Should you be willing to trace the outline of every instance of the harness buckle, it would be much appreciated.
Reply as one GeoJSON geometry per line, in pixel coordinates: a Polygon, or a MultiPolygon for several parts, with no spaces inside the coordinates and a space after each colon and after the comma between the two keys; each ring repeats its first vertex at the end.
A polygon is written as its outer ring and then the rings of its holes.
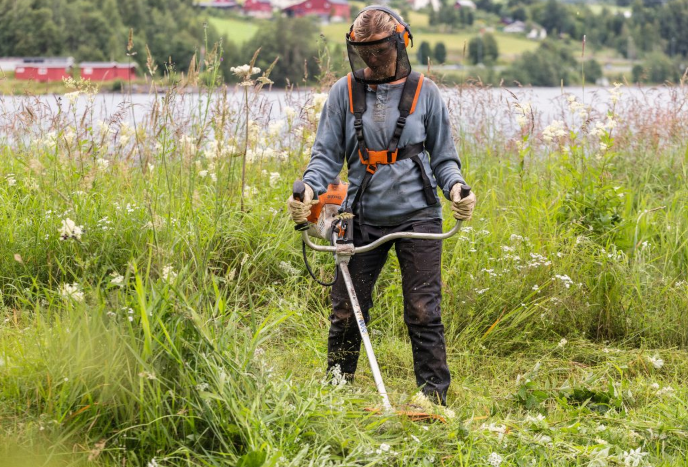
{"type": "Polygon", "coordinates": [[[388,164],[392,164],[396,162],[397,161],[398,153],[398,149],[393,150],[395,151],[387,151],[387,162],[388,164]]]}
{"type": "Polygon", "coordinates": [[[366,171],[372,175],[376,172],[377,168],[377,164],[368,164],[366,167],[366,171]]]}

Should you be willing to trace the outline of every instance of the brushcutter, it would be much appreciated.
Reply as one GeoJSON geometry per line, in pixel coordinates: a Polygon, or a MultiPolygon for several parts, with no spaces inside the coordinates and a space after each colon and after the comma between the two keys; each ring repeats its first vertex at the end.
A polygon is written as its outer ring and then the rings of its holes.
{"type": "MultiPolygon", "coordinates": [[[[382,400],[382,408],[384,413],[396,413],[414,420],[445,420],[442,416],[423,412],[405,411],[394,411],[389,399],[372,346],[363,314],[358,301],[348,266],[351,257],[355,254],[370,251],[389,241],[402,238],[441,240],[451,237],[459,231],[463,221],[457,221],[454,227],[449,231],[439,234],[411,232],[399,232],[386,235],[366,245],[356,247],[353,242],[354,228],[353,215],[349,213],[338,214],[345,197],[347,189],[346,183],[335,180],[328,188],[327,192],[320,196],[318,204],[311,209],[311,213],[306,222],[296,225],[294,230],[301,231],[303,256],[308,272],[320,284],[330,286],[337,280],[337,272],[342,274],[369,362],[377,390],[382,400]],[[334,254],[336,266],[334,280],[329,283],[321,282],[313,273],[306,258],[306,246],[318,252],[329,252],[334,254]],[[311,236],[328,240],[331,245],[317,245],[310,240],[311,236]]],[[[298,179],[293,186],[293,196],[295,200],[303,201],[305,194],[305,184],[298,179]]],[[[461,195],[462,199],[470,194],[471,187],[462,184],[461,195]]]]}

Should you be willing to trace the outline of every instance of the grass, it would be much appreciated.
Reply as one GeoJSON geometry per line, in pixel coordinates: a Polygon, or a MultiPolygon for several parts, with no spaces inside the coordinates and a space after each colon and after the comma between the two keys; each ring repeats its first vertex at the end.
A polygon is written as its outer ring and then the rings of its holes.
{"type": "Polygon", "coordinates": [[[249,40],[257,32],[260,27],[261,21],[244,19],[228,18],[210,17],[209,21],[218,31],[221,35],[226,34],[230,40],[240,45],[249,40]]]}
{"type": "MultiPolygon", "coordinates": [[[[308,96],[292,96],[284,118],[271,125],[261,95],[252,93],[245,209],[240,209],[244,125],[240,94],[222,88],[209,99],[190,98],[186,90],[172,85],[146,119],[127,123],[128,107],[102,118],[88,107],[79,113],[66,101],[60,114],[46,114],[40,103],[27,99],[25,108],[0,115],[0,239],[0,449],[5,465],[199,466],[412,465],[474,466],[684,465],[688,454],[688,367],[686,161],[685,92],[678,88],[662,110],[651,113],[630,97],[598,112],[563,109],[562,129],[540,121],[513,98],[494,100],[494,93],[468,86],[448,91],[451,120],[465,175],[479,198],[475,217],[461,233],[443,244],[443,307],[452,383],[447,424],[416,424],[395,416],[377,416],[363,410],[379,402],[363,355],[355,384],[341,387],[323,383],[329,308],[327,291],[304,275],[298,238],[283,208],[293,182],[307,164],[319,113],[308,96]],[[501,126],[502,119],[513,119],[517,102],[526,116],[516,133],[501,126]],[[65,231],[67,218],[83,229],[65,231]]],[[[417,392],[403,313],[398,261],[392,253],[379,281],[369,329],[393,403],[403,406],[417,392]]],[[[328,277],[333,270],[330,256],[310,254],[316,272],[328,277]]],[[[446,205],[445,228],[453,224],[446,205]]]]}
{"type": "MultiPolygon", "coordinates": [[[[464,43],[466,47],[471,38],[478,34],[466,32],[450,34],[451,33],[436,33],[419,31],[421,32],[415,32],[414,48],[409,49],[411,58],[415,63],[416,57],[416,52],[421,42],[426,41],[434,48],[438,42],[444,42],[447,49],[447,62],[460,63],[464,63],[464,43]]],[[[540,43],[512,35],[498,32],[494,33],[502,59],[509,61],[526,51],[532,51],[536,49],[540,43]]],[[[348,32],[349,25],[341,23],[334,23],[322,26],[322,33],[330,42],[339,43],[344,39],[346,32],[348,32]]]]}

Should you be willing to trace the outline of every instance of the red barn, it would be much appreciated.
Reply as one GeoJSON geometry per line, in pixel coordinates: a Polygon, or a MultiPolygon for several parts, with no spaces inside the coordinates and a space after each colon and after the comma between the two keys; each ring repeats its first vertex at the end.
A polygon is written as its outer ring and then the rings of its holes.
{"type": "Polygon", "coordinates": [[[350,7],[347,0],[305,0],[300,3],[287,7],[282,10],[288,15],[286,16],[300,17],[312,15],[318,16],[324,20],[339,21],[349,20],[350,14],[350,7]]]}
{"type": "Polygon", "coordinates": [[[246,0],[243,7],[243,11],[245,15],[254,17],[259,18],[270,18],[272,15],[273,8],[270,0],[246,0]]]}
{"type": "Polygon", "coordinates": [[[119,79],[126,80],[135,79],[135,68],[136,64],[130,63],[132,64],[111,62],[82,62],[80,65],[80,71],[81,78],[88,79],[92,81],[111,81],[119,79]]]}
{"type": "Polygon", "coordinates": [[[64,78],[70,77],[74,59],[70,57],[68,58],[24,58],[21,63],[17,64],[15,70],[15,78],[22,80],[32,80],[42,82],[60,81],[64,78]]]}

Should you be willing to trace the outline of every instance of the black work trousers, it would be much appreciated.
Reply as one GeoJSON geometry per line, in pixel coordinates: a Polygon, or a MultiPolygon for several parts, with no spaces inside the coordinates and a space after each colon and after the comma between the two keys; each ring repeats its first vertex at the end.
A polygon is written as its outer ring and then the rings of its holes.
{"type": "MultiPolygon", "coordinates": [[[[368,252],[353,255],[348,265],[358,300],[367,324],[369,320],[369,311],[373,305],[372,294],[375,283],[386,261],[389,251],[394,243],[402,274],[402,284],[404,303],[404,318],[411,342],[416,380],[419,387],[434,402],[446,405],[446,396],[450,381],[450,373],[447,365],[444,329],[441,319],[441,256],[442,244],[441,240],[397,239],[368,252]]],[[[331,291],[332,308],[328,344],[328,372],[337,364],[345,377],[352,379],[356,369],[360,352],[361,338],[343,278],[340,274],[331,291]]],[[[393,227],[378,227],[364,226],[369,235],[369,242],[364,242],[357,224],[354,233],[354,244],[358,246],[371,242],[389,233],[404,231],[438,233],[442,231],[441,219],[411,222],[393,227]]]]}

